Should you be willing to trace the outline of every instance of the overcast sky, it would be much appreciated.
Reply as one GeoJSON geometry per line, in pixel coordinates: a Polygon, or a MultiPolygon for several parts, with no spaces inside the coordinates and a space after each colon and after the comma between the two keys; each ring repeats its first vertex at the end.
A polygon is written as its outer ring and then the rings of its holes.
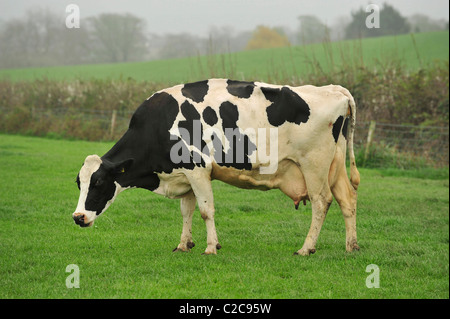
{"type": "Polygon", "coordinates": [[[253,30],[257,25],[278,26],[284,26],[295,30],[298,26],[298,15],[315,15],[328,25],[333,25],[341,16],[350,16],[350,12],[361,7],[365,8],[370,2],[381,6],[385,2],[391,4],[405,16],[409,16],[418,13],[424,14],[436,19],[442,19],[449,20],[449,0],[318,0],[121,0],[0,0],[0,21],[4,22],[12,18],[21,18],[27,10],[37,7],[47,7],[57,14],[61,14],[61,20],[65,21],[66,14],[65,9],[67,5],[73,3],[79,5],[82,28],[83,18],[103,13],[131,13],[146,20],[148,31],[159,34],[188,32],[206,36],[211,26],[231,26],[236,31],[253,30]]]}

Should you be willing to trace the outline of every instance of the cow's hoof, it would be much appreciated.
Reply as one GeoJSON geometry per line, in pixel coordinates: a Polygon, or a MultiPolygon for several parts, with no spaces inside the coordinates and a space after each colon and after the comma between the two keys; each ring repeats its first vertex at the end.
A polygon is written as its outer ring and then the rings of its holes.
{"type": "Polygon", "coordinates": [[[216,246],[212,246],[214,247],[208,247],[202,255],[215,255],[217,254],[217,250],[216,246]]]}
{"type": "Polygon", "coordinates": [[[188,249],[190,249],[194,247],[195,247],[195,243],[193,242],[188,242],[187,245],[188,249]]]}
{"type": "Polygon", "coordinates": [[[346,248],[347,252],[359,251],[360,249],[360,248],[356,242],[352,244],[347,246],[346,248]]]}
{"type": "Polygon", "coordinates": [[[223,247],[218,243],[216,246],[216,249],[219,250],[223,247]]]}
{"type": "Polygon", "coordinates": [[[294,255],[309,256],[310,254],[314,254],[316,252],[316,248],[308,249],[303,248],[301,249],[296,252],[294,252],[294,255]]]}
{"type": "Polygon", "coordinates": [[[195,245],[196,244],[192,242],[188,242],[186,245],[186,246],[181,245],[181,244],[176,247],[172,252],[180,252],[178,251],[185,252],[189,252],[191,248],[193,248],[195,245]]]}

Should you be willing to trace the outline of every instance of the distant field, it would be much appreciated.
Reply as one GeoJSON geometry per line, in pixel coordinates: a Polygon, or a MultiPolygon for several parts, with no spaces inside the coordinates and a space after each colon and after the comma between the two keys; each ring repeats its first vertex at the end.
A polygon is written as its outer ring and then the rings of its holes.
{"type": "Polygon", "coordinates": [[[302,78],[302,74],[312,72],[312,63],[318,63],[325,71],[330,68],[339,68],[343,63],[353,65],[362,64],[369,67],[376,67],[380,68],[389,63],[404,63],[408,69],[414,70],[422,66],[426,66],[436,60],[448,60],[449,54],[449,32],[440,32],[422,33],[410,35],[393,36],[350,41],[345,41],[328,44],[323,43],[299,47],[258,50],[221,55],[132,63],[69,66],[42,68],[10,69],[0,70],[0,79],[8,79],[13,81],[34,79],[44,77],[57,80],[68,79],[89,79],[93,78],[110,79],[125,79],[129,77],[134,79],[171,84],[213,77],[232,77],[238,79],[254,79],[274,82],[280,79],[288,79],[292,77],[302,78]]]}
{"type": "Polygon", "coordinates": [[[79,192],[75,183],[75,177],[86,155],[96,153],[103,155],[113,144],[0,135],[0,298],[283,298],[287,299],[308,298],[449,298],[449,191],[448,168],[445,174],[425,174],[412,171],[361,169],[361,183],[358,193],[358,239],[361,251],[352,253],[345,253],[345,230],[344,221],[336,203],[332,204],[318,240],[317,252],[309,257],[293,256],[293,252],[299,249],[308,231],[311,218],[310,203],[295,210],[291,200],[277,190],[265,192],[237,189],[220,182],[214,182],[217,231],[222,248],[215,257],[201,255],[206,246],[206,228],[197,209],[193,222],[193,238],[196,245],[190,253],[171,253],[179,242],[182,223],[178,200],[171,200],[144,190],[129,190],[120,195],[106,213],[97,220],[94,227],[82,229],[74,224],[71,215],[77,203],[79,192]],[[66,266],[76,264],[80,270],[80,288],[67,289],[66,284],[66,266]],[[366,288],[366,266],[376,264],[380,271],[380,288],[366,288]]]}

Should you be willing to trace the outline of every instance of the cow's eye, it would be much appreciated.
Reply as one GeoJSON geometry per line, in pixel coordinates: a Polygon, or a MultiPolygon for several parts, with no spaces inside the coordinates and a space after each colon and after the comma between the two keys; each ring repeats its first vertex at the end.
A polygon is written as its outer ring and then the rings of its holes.
{"type": "Polygon", "coordinates": [[[101,186],[103,184],[103,180],[99,178],[95,183],[96,188],[97,186],[101,186]]]}

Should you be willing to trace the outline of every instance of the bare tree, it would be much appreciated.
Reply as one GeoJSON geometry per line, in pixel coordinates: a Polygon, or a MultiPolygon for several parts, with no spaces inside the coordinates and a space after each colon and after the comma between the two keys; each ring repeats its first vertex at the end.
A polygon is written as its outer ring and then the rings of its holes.
{"type": "Polygon", "coordinates": [[[161,48],[159,53],[161,58],[165,59],[185,57],[199,55],[205,46],[204,40],[194,35],[187,33],[183,33],[179,34],[168,34],[164,36],[163,44],[161,48]]]}
{"type": "Polygon", "coordinates": [[[86,52],[90,52],[88,38],[87,30],[82,28],[78,29],[69,29],[65,26],[63,17],[59,16],[47,9],[36,7],[26,12],[24,18],[10,20],[2,23],[0,31],[0,67],[4,68],[42,66],[50,66],[68,64],[76,64],[89,62],[92,58],[86,52]]]}
{"type": "Polygon", "coordinates": [[[406,18],[402,16],[400,12],[392,6],[384,2],[379,14],[381,28],[368,28],[366,25],[366,20],[368,13],[362,8],[351,13],[352,18],[351,22],[347,26],[345,32],[348,39],[363,37],[373,37],[408,33],[410,30],[410,26],[406,18]]]}
{"type": "Polygon", "coordinates": [[[300,44],[305,44],[314,43],[323,41],[328,36],[329,32],[327,26],[320,21],[317,17],[309,15],[303,15],[298,17],[300,22],[299,31],[300,44]]]}
{"type": "Polygon", "coordinates": [[[416,14],[409,17],[408,16],[408,21],[411,26],[411,30],[415,32],[426,32],[446,30],[448,27],[448,21],[442,20],[444,19],[439,20],[433,19],[423,14],[416,14]]]}
{"type": "Polygon", "coordinates": [[[58,41],[61,37],[61,33],[62,23],[59,27],[57,17],[47,9],[33,8],[35,9],[27,11],[24,19],[15,19],[5,22],[0,33],[0,40],[2,44],[0,51],[0,65],[3,67],[24,67],[38,65],[43,66],[52,65],[54,60],[58,58],[57,53],[58,41]]]}
{"type": "Polygon", "coordinates": [[[101,61],[114,62],[123,62],[141,60],[146,51],[146,38],[144,34],[145,23],[143,19],[137,17],[128,13],[126,14],[101,14],[96,17],[92,17],[87,19],[94,47],[94,51],[97,55],[97,59],[101,61]]]}

